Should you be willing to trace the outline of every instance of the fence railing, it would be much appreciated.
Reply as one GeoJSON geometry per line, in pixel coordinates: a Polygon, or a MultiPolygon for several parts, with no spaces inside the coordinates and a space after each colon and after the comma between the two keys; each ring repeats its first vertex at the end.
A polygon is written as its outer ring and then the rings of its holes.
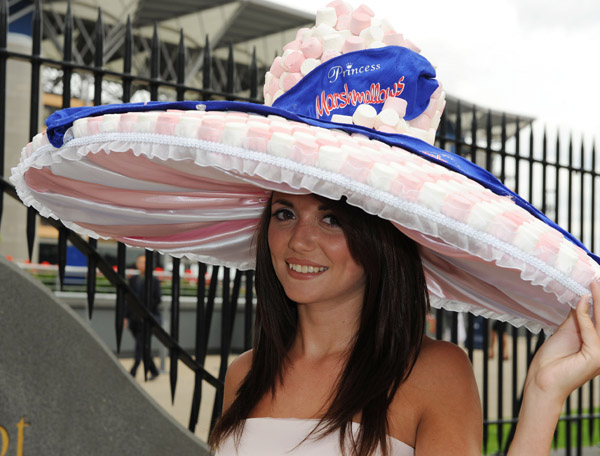
{"type": "MultiPolygon", "coordinates": [[[[599,178],[595,146],[569,139],[566,145],[557,134],[553,143],[547,131],[537,136],[533,126],[517,117],[499,116],[475,106],[464,106],[459,102],[444,114],[436,144],[468,158],[491,171],[559,223],[571,231],[593,250],[599,243],[596,186],[599,178]]],[[[109,264],[98,252],[96,240],[84,240],[54,220],[48,220],[58,231],[58,288],[65,288],[67,240],[88,257],[84,283],[90,317],[93,312],[94,298],[97,292],[97,270],[116,292],[115,332],[118,348],[122,337],[125,304],[129,305],[134,314],[144,319],[145,340],[149,341],[152,333],[169,350],[171,395],[175,397],[178,375],[177,366],[179,360],[195,373],[195,386],[191,404],[189,430],[195,432],[205,384],[212,385],[217,391],[212,414],[212,422],[220,415],[224,380],[230,354],[234,320],[238,305],[244,305],[244,349],[251,348],[253,316],[253,273],[213,267],[208,283],[204,278],[208,267],[198,263],[195,349],[190,354],[179,346],[179,304],[182,288],[179,258],[172,258],[170,332],[165,331],[129,287],[126,278],[126,246],[118,244],[117,265],[109,264]],[[220,364],[218,377],[212,376],[203,368],[207,353],[208,335],[212,325],[217,293],[222,297],[220,364]]],[[[104,43],[102,16],[99,11],[95,34],[96,57],[93,67],[73,63],[74,28],[70,4],[65,17],[63,55],[61,59],[42,58],[43,30],[43,12],[41,0],[36,0],[33,14],[31,55],[7,50],[9,10],[7,0],[0,0],[0,138],[5,135],[7,63],[10,59],[31,63],[31,81],[29,122],[30,138],[37,133],[40,117],[40,90],[44,68],[55,68],[63,74],[62,108],[69,107],[72,99],[71,78],[75,73],[94,77],[94,105],[103,103],[103,82],[110,81],[122,85],[121,101],[128,102],[137,91],[144,91],[150,100],[223,99],[258,102],[259,72],[254,58],[247,72],[249,96],[235,95],[234,89],[237,76],[233,48],[230,47],[223,92],[211,90],[211,53],[207,36],[202,73],[203,88],[185,86],[185,38],[181,32],[176,81],[167,81],[159,79],[160,43],[158,30],[155,26],[149,57],[150,77],[132,74],[134,32],[128,19],[122,44],[123,70],[118,72],[104,68],[102,59],[104,43]]],[[[482,318],[437,310],[434,314],[429,330],[434,337],[448,339],[463,346],[472,362],[481,393],[484,421],[483,453],[505,454],[517,419],[524,376],[533,355],[544,339],[543,335],[534,335],[524,330],[496,325],[494,332],[482,318]],[[492,347],[495,351],[493,359],[489,357],[492,347]]],[[[575,393],[567,402],[556,433],[555,447],[564,448],[565,454],[582,454],[582,448],[596,443],[600,437],[600,394],[596,379],[575,393]]],[[[34,249],[37,220],[36,211],[28,209],[26,234],[30,257],[34,249]]],[[[15,190],[3,178],[0,182],[0,223],[2,215],[4,194],[16,198],[15,190]]],[[[146,253],[147,271],[152,274],[155,258],[153,253],[146,253]]],[[[0,177],[4,172],[4,143],[0,141],[0,177]]],[[[148,342],[144,351],[144,362],[149,363],[148,342]]]]}

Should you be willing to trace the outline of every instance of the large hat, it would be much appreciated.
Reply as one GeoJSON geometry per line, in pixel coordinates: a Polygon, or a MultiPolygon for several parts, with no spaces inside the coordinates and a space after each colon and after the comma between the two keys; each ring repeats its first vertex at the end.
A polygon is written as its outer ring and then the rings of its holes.
{"type": "Polygon", "coordinates": [[[588,289],[591,281],[600,279],[600,259],[486,171],[459,156],[432,146],[445,100],[433,67],[414,46],[385,21],[378,21],[365,5],[353,10],[340,0],[318,12],[316,26],[299,31],[296,38],[274,62],[265,79],[265,105],[237,102],[155,102],[66,109],[49,117],[46,130],[23,149],[21,161],[10,177],[23,201],[46,217],[58,218],[69,228],[88,236],[115,239],[124,243],[210,263],[245,269],[254,267],[253,234],[272,190],[300,194],[315,193],[335,200],[345,196],[348,203],[393,222],[397,228],[419,243],[433,306],[496,318],[535,330],[552,331],[588,289]]]}

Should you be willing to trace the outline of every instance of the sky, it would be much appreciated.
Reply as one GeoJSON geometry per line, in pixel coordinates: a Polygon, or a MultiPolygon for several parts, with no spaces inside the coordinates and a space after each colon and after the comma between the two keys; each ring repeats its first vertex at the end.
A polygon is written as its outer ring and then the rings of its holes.
{"type": "MultiPolygon", "coordinates": [[[[448,93],[470,103],[511,113],[536,117],[537,124],[583,134],[597,139],[600,132],[600,77],[600,1],[596,0],[441,0],[368,0],[368,4],[378,17],[387,17],[398,31],[422,49],[422,53],[437,67],[438,78],[448,93]]],[[[273,0],[278,3],[313,13],[319,8],[327,4],[329,0],[273,0]]],[[[361,1],[350,1],[355,8],[361,1]]]]}

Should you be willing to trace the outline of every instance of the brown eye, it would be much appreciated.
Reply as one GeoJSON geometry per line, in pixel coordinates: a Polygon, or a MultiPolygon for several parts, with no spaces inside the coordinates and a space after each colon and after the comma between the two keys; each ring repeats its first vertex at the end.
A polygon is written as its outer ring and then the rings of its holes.
{"type": "Polygon", "coordinates": [[[329,214],[323,217],[324,224],[325,223],[333,227],[338,227],[341,225],[340,224],[336,216],[332,214],[329,214]]]}
{"type": "Polygon", "coordinates": [[[282,208],[277,210],[272,213],[272,218],[277,219],[275,220],[282,221],[289,220],[294,218],[294,214],[290,209],[284,208],[282,208]]]}

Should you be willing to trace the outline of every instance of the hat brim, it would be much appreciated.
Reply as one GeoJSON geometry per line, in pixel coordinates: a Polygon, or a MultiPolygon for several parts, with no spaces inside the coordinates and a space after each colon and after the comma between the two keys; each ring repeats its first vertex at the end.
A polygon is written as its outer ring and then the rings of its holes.
{"type": "Polygon", "coordinates": [[[68,227],[84,235],[106,238],[204,262],[245,269],[254,267],[253,234],[271,191],[318,194],[331,199],[347,198],[348,203],[393,222],[400,230],[419,243],[433,305],[499,319],[534,330],[553,331],[600,273],[596,256],[481,169],[463,159],[413,138],[377,133],[364,128],[307,119],[264,106],[227,102],[209,102],[195,105],[176,103],[114,106],[63,111],[48,132],[37,136],[23,151],[22,158],[11,178],[22,200],[46,217],[58,218],[68,227]]]}

